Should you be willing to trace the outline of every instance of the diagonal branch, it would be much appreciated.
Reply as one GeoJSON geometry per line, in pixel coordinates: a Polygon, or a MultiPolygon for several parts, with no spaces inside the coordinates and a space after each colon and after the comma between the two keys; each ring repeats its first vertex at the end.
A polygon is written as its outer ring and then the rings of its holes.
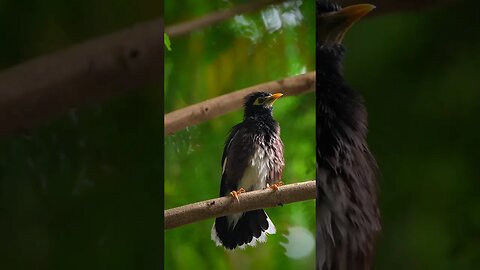
{"type": "Polygon", "coordinates": [[[275,207],[281,205],[301,201],[308,200],[316,198],[316,185],[315,181],[308,181],[297,183],[281,186],[277,191],[266,189],[239,194],[239,202],[236,202],[233,198],[228,196],[199,202],[175,208],[169,209],[164,211],[164,229],[170,229],[207,219],[231,214],[259,209],[275,207]]]}
{"type": "Polygon", "coordinates": [[[163,37],[162,33],[163,23],[162,17],[149,22],[140,23],[130,28],[102,37],[91,40],[51,54],[41,56],[5,70],[0,73],[0,135],[22,131],[32,127],[60,113],[83,104],[97,101],[105,97],[122,93],[129,89],[143,85],[154,80],[163,80],[163,37]]]}
{"type": "Polygon", "coordinates": [[[286,95],[295,95],[314,90],[315,82],[315,72],[309,72],[309,73],[261,84],[243,89],[198,103],[169,113],[164,116],[164,120],[165,134],[171,134],[176,132],[189,126],[195,125],[235,110],[241,107],[243,102],[243,98],[248,94],[256,91],[277,92],[281,92],[286,95]]]}
{"type": "Polygon", "coordinates": [[[212,13],[206,15],[202,17],[194,19],[193,20],[169,26],[167,26],[165,30],[169,37],[173,38],[184,35],[197,30],[228,19],[234,17],[235,15],[252,12],[263,9],[263,8],[273,4],[284,2],[286,0],[267,0],[265,1],[251,1],[251,3],[246,4],[237,6],[233,8],[212,13]]]}

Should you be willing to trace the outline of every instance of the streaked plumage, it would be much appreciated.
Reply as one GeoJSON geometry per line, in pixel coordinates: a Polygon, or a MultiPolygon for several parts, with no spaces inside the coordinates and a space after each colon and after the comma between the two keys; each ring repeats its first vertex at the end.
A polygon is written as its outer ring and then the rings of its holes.
{"type": "MultiPolygon", "coordinates": [[[[270,93],[258,92],[247,96],[245,100],[244,121],[233,127],[225,144],[222,159],[222,177],[220,191],[220,196],[227,196],[230,192],[243,188],[247,191],[263,189],[269,184],[274,184],[281,179],[284,165],[283,152],[283,144],[280,137],[280,128],[277,122],[272,117],[272,106],[266,103],[268,101],[273,101],[280,96],[272,97],[270,93]],[[255,104],[259,101],[266,100],[264,104],[255,104]]],[[[228,249],[233,249],[237,247],[243,248],[247,245],[255,246],[257,242],[265,242],[267,234],[275,234],[275,227],[263,209],[217,218],[212,228],[212,240],[228,249]]]]}
{"type": "Polygon", "coordinates": [[[317,1],[320,17],[322,36],[324,40],[317,45],[317,154],[317,186],[318,190],[317,207],[317,251],[318,269],[327,270],[364,270],[371,269],[373,261],[373,251],[375,237],[380,230],[379,213],[377,202],[377,165],[367,145],[367,113],[361,96],[346,84],[342,70],[342,61],[345,50],[341,42],[344,32],[351,24],[332,26],[342,18],[350,19],[351,13],[344,13],[340,16],[334,15],[342,9],[331,1],[317,1]],[[323,18],[321,14],[330,14],[323,18]],[[331,19],[332,15],[337,17],[331,19]]]}

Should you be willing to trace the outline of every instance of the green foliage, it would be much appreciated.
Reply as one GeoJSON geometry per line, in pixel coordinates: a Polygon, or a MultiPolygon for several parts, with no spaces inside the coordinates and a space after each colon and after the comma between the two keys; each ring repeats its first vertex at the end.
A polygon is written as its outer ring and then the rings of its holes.
{"type": "MultiPolygon", "coordinates": [[[[283,25],[276,31],[268,33],[260,12],[240,16],[227,21],[175,39],[175,50],[166,55],[165,82],[168,86],[165,90],[165,107],[167,112],[246,87],[311,71],[315,69],[315,33],[314,0],[304,2],[300,8],[303,19],[298,26],[283,25]]],[[[282,243],[288,242],[289,229],[294,226],[306,228],[311,238],[315,236],[315,201],[307,201],[266,210],[277,228],[277,234],[269,236],[267,243],[244,250],[228,251],[216,246],[210,238],[210,231],[213,223],[212,219],[165,231],[165,269],[314,269],[315,250],[310,250],[305,257],[298,259],[288,257],[282,243]]],[[[175,207],[219,196],[222,151],[229,129],[243,118],[243,111],[237,111],[187,129],[165,138],[165,208],[175,207]]],[[[314,92],[302,96],[282,98],[275,103],[274,116],[281,125],[285,151],[286,165],[283,180],[288,183],[315,179],[315,111],[314,92]]],[[[228,7],[223,1],[202,1],[204,14],[191,13],[173,1],[167,2],[165,20],[170,23],[176,23],[228,7]]],[[[296,7],[280,5],[274,8],[283,13],[294,11],[296,7]]]]}
{"type": "Polygon", "coordinates": [[[169,37],[166,32],[165,34],[164,32],[164,42],[165,46],[167,49],[167,50],[171,51],[171,42],[169,37]]]}

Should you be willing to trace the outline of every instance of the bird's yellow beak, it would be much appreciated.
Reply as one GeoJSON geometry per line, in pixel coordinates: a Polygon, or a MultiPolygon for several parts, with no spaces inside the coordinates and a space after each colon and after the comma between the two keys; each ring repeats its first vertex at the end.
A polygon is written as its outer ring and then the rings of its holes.
{"type": "Polygon", "coordinates": [[[269,105],[273,105],[274,102],[278,99],[284,95],[281,93],[276,93],[274,94],[273,94],[269,97],[268,98],[267,102],[269,105]]]}
{"type": "Polygon", "coordinates": [[[319,21],[317,31],[317,35],[319,42],[324,43],[335,43],[340,44],[343,40],[345,33],[349,30],[352,25],[375,8],[375,6],[370,4],[359,4],[355,5],[349,6],[337,11],[331,12],[319,15],[318,19],[319,21]]]}

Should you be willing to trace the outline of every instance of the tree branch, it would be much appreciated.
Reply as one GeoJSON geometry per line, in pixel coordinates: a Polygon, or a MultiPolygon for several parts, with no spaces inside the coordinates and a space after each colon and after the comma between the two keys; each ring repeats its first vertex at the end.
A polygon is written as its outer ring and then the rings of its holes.
{"type": "Polygon", "coordinates": [[[296,183],[282,186],[276,191],[269,189],[260,190],[243,193],[239,195],[239,202],[236,202],[232,197],[228,196],[199,202],[183,206],[170,209],[164,211],[164,225],[165,229],[171,229],[210,218],[228,215],[235,213],[274,207],[285,204],[312,199],[316,199],[316,185],[315,181],[305,181],[307,182],[296,183]]]}
{"type": "Polygon", "coordinates": [[[0,135],[21,131],[30,128],[54,115],[88,102],[93,102],[108,96],[121,93],[128,89],[143,85],[153,80],[161,80],[163,75],[163,22],[162,17],[152,21],[139,24],[131,28],[103,37],[88,41],[61,51],[39,57],[5,70],[0,75],[0,135]]]}
{"type": "Polygon", "coordinates": [[[172,38],[184,35],[197,30],[228,19],[234,17],[235,15],[257,11],[262,9],[270,5],[283,2],[286,0],[268,0],[266,1],[251,1],[251,3],[246,4],[237,6],[233,8],[212,13],[206,15],[202,17],[194,19],[190,21],[184,22],[170,26],[167,26],[165,30],[168,35],[172,38]]]}
{"type": "Polygon", "coordinates": [[[286,95],[295,95],[313,90],[315,85],[315,72],[309,72],[309,73],[261,84],[243,89],[198,103],[169,113],[164,116],[164,120],[165,134],[171,134],[189,126],[195,125],[208,120],[235,110],[241,107],[243,103],[243,98],[249,93],[257,91],[276,92],[281,92],[286,95]]]}

